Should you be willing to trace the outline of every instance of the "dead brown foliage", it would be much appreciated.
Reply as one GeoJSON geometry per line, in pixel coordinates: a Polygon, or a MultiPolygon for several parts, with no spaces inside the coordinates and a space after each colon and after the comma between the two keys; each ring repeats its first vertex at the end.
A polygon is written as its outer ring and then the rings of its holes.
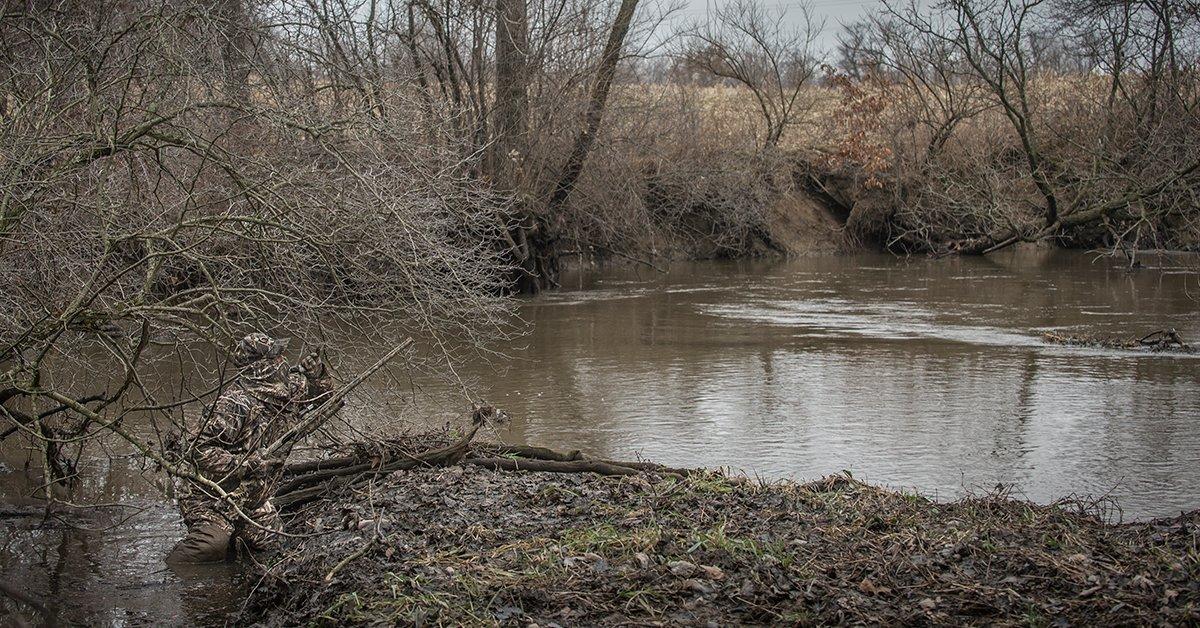
{"type": "Polygon", "coordinates": [[[806,484],[760,484],[711,472],[668,477],[652,472],[631,476],[495,471],[469,466],[396,472],[309,505],[291,519],[288,530],[312,536],[290,540],[278,557],[268,561],[244,618],[284,625],[318,622],[359,625],[372,623],[549,625],[841,623],[1017,625],[1055,622],[1103,624],[1186,624],[1200,619],[1200,516],[1195,512],[1173,519],[1122,525],[1103,523],[1097,503],[1073,502],[1040,507],[999,491],[946,503],[870,486],[841,475],[806,484]]]}

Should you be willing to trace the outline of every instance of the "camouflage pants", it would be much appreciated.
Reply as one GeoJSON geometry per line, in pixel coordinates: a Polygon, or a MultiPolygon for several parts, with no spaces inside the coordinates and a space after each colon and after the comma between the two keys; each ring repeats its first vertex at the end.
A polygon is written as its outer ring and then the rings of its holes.
{"type": "MultiPolygon", "coordinates": [[[[213,526],[227,532],[234,543],[240,540],[248,549],[258,551],[274,547],[278,537],[270,530],[279,530],[283,526],[277,511],[269,499],[238,501],[240,510],[248,516],[254,523],[247,522],[227,503],[219,499],[211,497],[198,487],[189,487],[179,499],[179,506],[185,523],[191,533],[207,526],[213,526]]],[[[233,495],[236,496],[243,491],[234,491],[233,495]]]]}

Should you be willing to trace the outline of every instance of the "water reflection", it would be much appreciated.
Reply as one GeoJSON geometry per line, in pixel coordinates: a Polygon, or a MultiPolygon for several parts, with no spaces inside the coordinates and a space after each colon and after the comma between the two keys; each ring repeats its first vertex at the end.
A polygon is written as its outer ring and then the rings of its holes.
{"type": "Polygon", "coordinates": [[[1077,493],[1116,496],[1128,519],[1165,515],[1200,506],[1200,436],[1193,428],[1200,419],[1200,362],[1196,358],[1048,346],[1039,340],[1042,330],[1056,329],[1128,336],[1171,325],[1188,338],[1200,338],[1194,274],[1186,273],[1188,258],[1163,258],[1164,269],[1132,273],[1070,253],[1035,253],[985,259],[904,261],[880,255],[802,259],[782,264],[677,265],[668,276],[614,272],[573,275],[571,288],[527,302],[522,312],[533,324],[533,336],[512,365],[469,370],[486,397],[501,401],[518,420],[506,436],[514,440],[588,449],[603,456],[643,456],[671,464],[728,466],[771,477],[810,478],[847,469],[870,480],[947,497],[998,483],[1014,484],[1025,496],[1044,502],[1077,493]]]}
{"type": "MultiPolygon", "coordinates": [[[[48,610],[44,625],[222,625],[230,612],[237,609],[242,583],[236,565],[198,566],[184,573],[167,568],[163,561],[166,551],[180,538],[182,529],[175,508],[158,497],[140,469],[127,458],[110,461],[100,459],[88,462],[83,475],[85,483],[73,497],[101,507],[58,510],[47,519],[43,503],[23,498],[40,482],[40,475],[19,470],[0,476],[0,494],[6,496],[0,512],[5,527],[0,537],[0,559],[6,583],[39,600],[48,610]]],[[[26,612],[23,619],[37,625],[43,622],[37,616],[26,612]]]]}

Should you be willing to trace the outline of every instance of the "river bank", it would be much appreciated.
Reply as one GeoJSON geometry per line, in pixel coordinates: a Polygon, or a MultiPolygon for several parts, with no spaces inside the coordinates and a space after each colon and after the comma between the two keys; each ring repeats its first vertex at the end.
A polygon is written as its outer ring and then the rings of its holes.
{"type": "Polygon", "coordinates": [[[845,474],[809,483],[763,483],[710,471],[679,475],[652,472],[622,476],[491,470],[473,465],[394,472],[307,504],[288,519],[289,538],[278,556],[264,561],[241,620],[280,624],[327,624],[684,625],[871,623],[1006,624],[1185,624],[1200,621],[1200,511],[1142,523],[1109,526],[1099,518],[1101,502],[1062,501],[1048,507],[1009,497],[1002,490],[943,503],[862,483],[845,474]]]}
{"type": "MultiPolygon", "coordinates": [[[[985,258],[903,258],[874,254],[803,257],[788,261],[679,263],[663,274],[638,266],[567,272],[562,290],[521,301],[520,316],[530,322],[530,334],[503,359],[470,361],[458,371],[480,398],[494,401],[513,416],[507,427],[487,436],[506,442],[576,448],[611,459],[647,458],[673,466],[729,467],[765,477],[805,482],[847,470],[873,485],[910,489],[942,502],[1004,482],[1022,498],[1044,505],[1072,494],[1108,495],[1118,502],[1121,520],[1142,523],[1197,508],[1200,478],[1197,394],[1200,382],[1194,354],[1054,344],[1043,339],[1045,331],[1123,338],[1150,328],[1174,328],[1191,343],[1200,333],[1195,315],[1195,257],[1163,255],[1138,272],[1071,252],[1039,249],[1006,252],[985,258]]],[[[175,573],[161,561],[183,532],[176,507],[162,496],[143,459],[98,456],[100,449],[87,450],[74,500],[81,504],[124,504],[119,510],[78,509],[66,524],[45,525],[42,510],[28,498],[43,481],[22,442],[12,437],[0,457],[12,472],[0,473],[6,516],[0,530],[0,572],[48,605],[56,604],[62,622],[98,625],[209,623],[241,607],[243,588],[234,574],[203,571],[175,573]]],[[[417,389],[389,380],[365,383],[345,419],[359,428],[384,425],[420,430],[456,418],[462,393],[417,377],[417,389]]],[[[379,356],[355,353],[341,368],[351,374],[379,356]]],[[[362,346],[363,339],[330,337],[333,346],[362,346]]],[[[161,371],[163,381],[181,380],[183,372],[161,371]]]]}

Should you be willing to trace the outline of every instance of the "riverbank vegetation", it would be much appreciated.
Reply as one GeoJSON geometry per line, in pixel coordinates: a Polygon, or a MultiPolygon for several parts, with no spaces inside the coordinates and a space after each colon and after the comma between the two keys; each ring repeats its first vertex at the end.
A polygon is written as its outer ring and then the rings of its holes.
{"type": "Polygon", "coordinates": [[[958,0],[932,10],[899,5],[850,29],[842,41],[846,69],[875,88],[866,92],[896,105],[877,127],[888,141],[878,147],[890,153],[893,201],[863,221],[896,250],[948,253],[988,253],[1022,241],[1050,241],[1076,247],[1106,246],[1133,256],[1138,247],[1173,248],[1195,246],[1197,231],[1195,188],[1200,160],[1197,151],[1196,13],[1180,3],[986,2],[958,0]]]}
{"type": "Polygon", "coordinates": [[[378,473],[358,471],[358,482],[341,485],[291,509],[289,530],[298,535],[286,540],[280,554],[261,563],[244,618],[284,625],[316,621],[332,623],[607,625],[660,622],[667,625],[732,624],[934,623],[1040,625],[1055,622],[1109,624],[1186,624],[1200,620],[1200,520],[1195,513],[1146,523],[1109,525],[1106,502],[1066,500],[1044,507],[1015,498],[1002,488],[947,503],[864,484],[844,474],[806,484],[764,483],[708,471],[671,470],[640,462],[637,469],[578,472],[569,466],[587,457],[529,448],[502,450],[478,442],[447,458],[454,439],[428,435],[393,441],[390,458],[377,442],[368,447],[378,473]],[[390,472],[387,466],[422,456],[435,467],[390,472]]]}
{"type": "Polygon", "coordinates": [[[1175,2],[1048,0],[954,0],[928,7],[895,4],[845,30],[836,51],[819,44],[825,20],[811,7],[786,15],[759,1],[736,0],[689,24],[669,5],[636,0],[499,0],[495,3],[364,0],[345,2],[225,0],[30,3],[0,2],[0,441],[23,439],[45,475],[38,496],[68,500],[86,449],[108,456],[112,439],[172,473],[168,454],[232,377],[225,352],[246,332],[265,330],[326,351],[336,372],[342,358],[417,336],[432,358],[408,364],[455,378],[455,366],[522,333],[510,295],[552,289],[566,260],[623,259],[656,268],[678,258],[730,258],[868,246],[904,253],[985,254],[1025,241],[1122,252],[1134,263],[1139,248],[1188,248],[1200,241],[1198,120],[1200,20],[1194,6],[1175,2]],[[330,333],[350,325],[359,333],[354,346],[329,346],[330,333]]]}

